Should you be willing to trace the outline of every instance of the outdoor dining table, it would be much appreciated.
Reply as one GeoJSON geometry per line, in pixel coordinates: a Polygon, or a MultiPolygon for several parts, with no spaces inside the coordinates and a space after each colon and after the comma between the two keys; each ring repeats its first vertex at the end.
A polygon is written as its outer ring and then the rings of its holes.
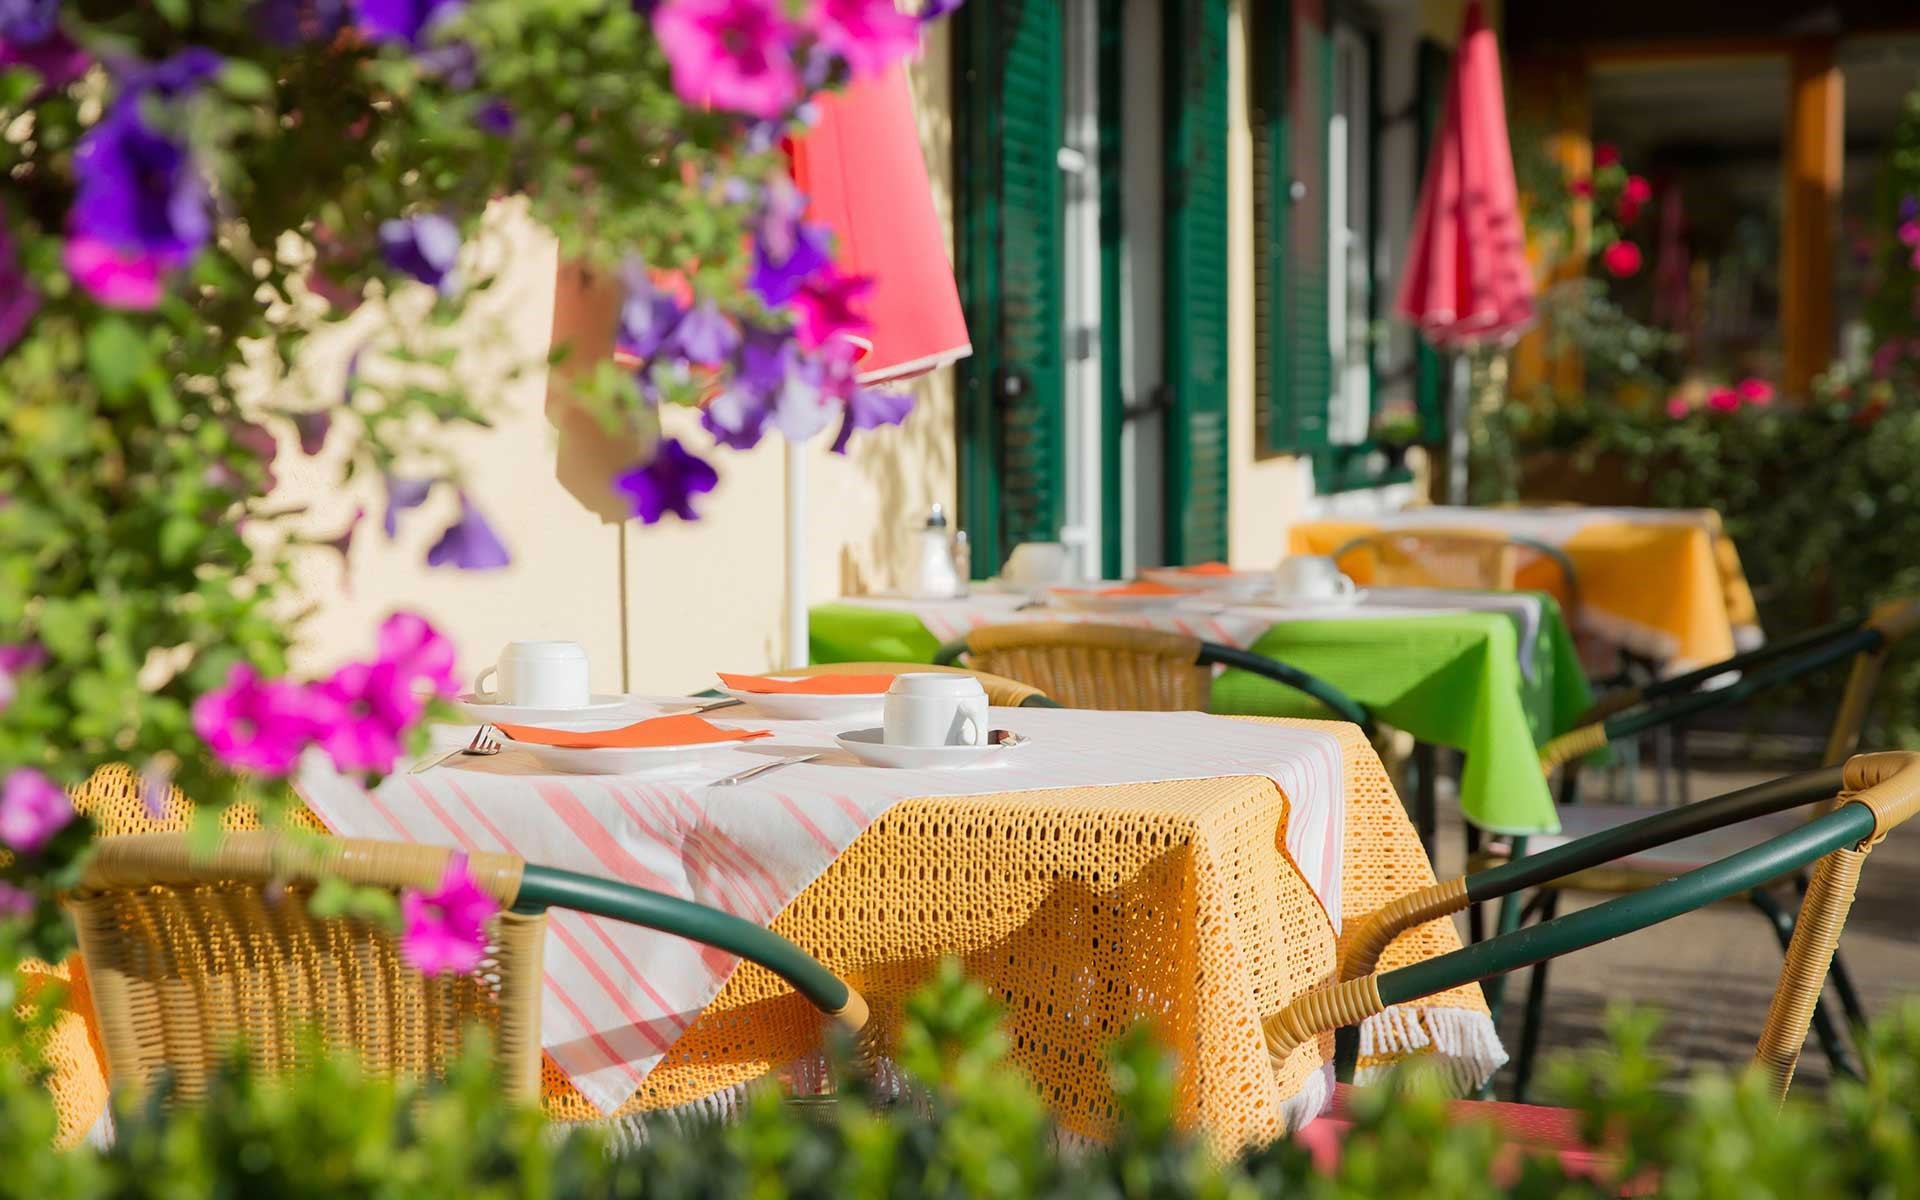
{"type": "MultiPolygon", "coordinates": [[[[1032,606],[1023,594],[983,591],[949,601],[860,596],[814,607],[810,614],[810,650],[813,662],[931,662],[941,645],[983,625],[1028,621],[1092,621],[1172,630],[1260,653],[1319,676],[1367,707],[1376,717],[1425,743],[1463,751],[1459,806],[1466,817],[1487,832],[1521,835],[1559,830],[1553,797],[1539,766],[1536,747],[1576,724],[1593,697],[1557,603],[1545,593],[1495,593],[1432,589],[1375,588],[1347,607],[1185,600],[1122,614],[1032,606]]],[[[1245,671],[1226,670],[1215,679],[1211,705],[1215,713],[1270,716],[1325,715],[1311,698],[1245,671]]]]}
{"type": "MultiPolygon", "coordinates": [[[[1734,545],[1715,510],[1565,506],[1466,507],[1434,506],[1366,519],[1329,519],[1297,523],[1289,532],[1292,553],[1329,555],[1354,538],[1384,532],[1425,529],[1473,530],[1536,540],[1563,550],[1577,573],[1580,631],[1648,660],[1669,674],[1718,661],[1762,641],[1755,603],[1734,545]]],[[[1521,585],[1545,588],[1558,584],[1555,563],[1541,561],[1521,568],[1521,585]]],[[[1348,565],[1361,585],[1368,583],[1368,563],[1359,557],[1348,565]]]]}
{"type": "MultiPolygon", "coordinates": [[[[310,762],[298,785],[310,813],[332,833],[512,852],[543,865],[599,873],[735,912],[791,938],[861,990],[882,1030],[896,1029],[906,1000],[944,957],[955,956],[1001,1000],[1015,1059],[1070,1131],[1097,1136],[1112,1112],[1104,1050],[1137,1022],[1148,1021],[1180,1062],[1182,1115],[1228,1147],[1271,1139],[1318,1114],[1331,1094],[1331,1038],[1308,1044],[1277,1065],[1269,1057],[1260,1021],[1333,974],[1339,928],[1434,877],[1377,756],[1357,726],[1310,720],[1238,720],[1191,713],[1114,713],[1028,708],[991,710],[992,723],[1028,736],[999,766],[953,771],[866,768],[834,748],[832,722],[765,720],[735,709],[731,725],[774,734],[719,753],[711,776],[801,749],[826,755],[728,788],[693,779],[554,774],[518,748],[418,774],[397,774],[372,790],[310,762]]],[[[632,1131],[649,1115],[726,1114],[769,1072],[804,1090],[819,1080],[821,1029],[816,1011],[767,971],[668,935],[557,911],[549,927],[541,1017],[547,1111],[558,1118],[606,1118],[632,1131]]],[[[1464,987],[1386,1012],[1361,1029],[1362,1076],[1410,1054],[1435,1055],[1463,1087],[1476,1084],[1506,1059],[1477,986],[1464,987]]],[[[76,797],[106,835],[145,831],[186,818],[147,812],[136,776],[124,771],[76,797]]],[[[1457,948],[1452,924],[1442,919],[1398,940],[1385,956],[1391,967],[1457,948]]],[[[85,1091],[87,1042],[67,1024],[67,1089],[85,1091]]],[[[467,731],[447,727],[435,739],[448,746],[467,731]]]]}

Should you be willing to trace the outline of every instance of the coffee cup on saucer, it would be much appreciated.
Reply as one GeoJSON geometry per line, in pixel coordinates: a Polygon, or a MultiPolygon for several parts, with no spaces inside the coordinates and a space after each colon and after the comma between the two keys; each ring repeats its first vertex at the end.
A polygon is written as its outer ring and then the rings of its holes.
{"type": "Polygon", "coordinates": [[[590,690],[588,656],[580,644],[567,641],[515,641],[502,648],[497,664],[481,672],[474,685],[470,702],[528,708],[551,709],[584,708],[595,700],[590,690]],[[494,679],[494,687],[488,688],[489,677],[494,679]]]}
{"type": "Polygon", "coordinates": [[[921,747],[982,747],[988,743],[988,699],[980,683],[970,675],[928,672],[897,675],[885,697],[882,739],[886,745],[921,747]]]}
{"type": "Polygon", "coordinates": [[[1282,560],[1274,570],[1273,593],[1276,599],[1291,602],[1348,602],[1357,595],[1357,588],[1353,579],[1342,572],[1331,556],[1293,555],[1282,560]]]}

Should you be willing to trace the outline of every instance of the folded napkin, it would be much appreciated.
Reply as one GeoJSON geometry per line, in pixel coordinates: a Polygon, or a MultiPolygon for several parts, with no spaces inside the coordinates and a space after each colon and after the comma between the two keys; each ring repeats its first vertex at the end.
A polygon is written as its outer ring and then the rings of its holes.
{"type": "Polygon", "coordinates": [[[645,720],[619,728],[593,731],[572,731],[506,724],[495,725],[514,741],[566,748],[639,748],[705,744],[719,742],[752,740],[771,736],[771,730],[736,730],[719,727],[694,714],[679,714],[645,720]]]}
{"type": "Polygon", "coordinates": [[[1236,574],[1235,569],[1225,563],[1214,561],[1175,568],[1181,574],[1200,576],[1226,576],[1236,574]]]}
{"type": "Polygon", "coordinates": [[[764,694],[831,695],[867,695],[887,692],[896,677],[891,674],[824,675],[795,679],[781,679],[768,676],[721,673],[717,675],[725,686],[736,691],[764,694]]]}
{"type": "Polygon", "coordinates": [[[1135,596],[1183,596],[1187,594],[1184,589],[1171,585],[1148,581],[1138,581],[1108,588],[1100,589],[1062,588],[1055,590],[1071,594],[1088,594],[1106,597],[1135,596]]]}

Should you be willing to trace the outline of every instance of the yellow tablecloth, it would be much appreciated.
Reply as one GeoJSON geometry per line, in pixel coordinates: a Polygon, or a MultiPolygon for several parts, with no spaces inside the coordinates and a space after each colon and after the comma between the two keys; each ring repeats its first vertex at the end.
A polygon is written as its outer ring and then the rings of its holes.
{"type": "MultiPolygon", "coordinates": [[[[772,924],[859,987],[882,1030],[897,1028],[903,1003],[945,955],[956,955],[1004,1000],[1014,1056],[1072,1131],[1097,1136],[1111,1110],[1103,1048],[1135,1022],[1150,1019],[1181,1062],[1181,1112],[1225,1148],[1272,1139],[1324,1085],[1332,1038],[1302,1047],[1277,1070],[1266,1054],[1260,1019],[1333,974],[1336,946],[1329,919],[1283,850],[1288,801],[1266,777],[1232,777],[1125,787],[1068,789],[902,803],[876,822],[772,924]]],[[[751,964],[737,971],[616,1118],[672,1107],[723,1113],[752,1079],[805,1062],[818,1045],[819,1019],[782,982],[751,964]]],[[[1348,789],[1341,905],[1347,927],[1387,900],[1433,881],[1433,874],[1379,760],[1355,726],[1312,723],[1338,733],[1348,789]]],[[[1504,1059],[1477,987],[1466,987],[1372,1020],[1363,1034],[1363,1070],[1414,1053],[1443,1053],[1462,1082],[1476,1081],[1504,1059]]],[[[56,1035],[64,1134],[77,1138],[95,1119],[105,1098],[97,1046],[80,1017],[68,1017],[56,1035]]],[[[95,789],[89,807],[107,835],[153,828],[129,786],[95,789]]],[[[1401,937],[1382,960],[1388,968],[1458,948],[1452,923],[1442,920],[1401,937]]],[[[548,1063],[546,1105],[556,1119],[593,1119],[600,1114],[548,1063]]]]}
{"type": "MultiPolygon", "coordinates": [[[[1712,510],[1665,513],[1649,510],[1649,519],[1601,517],[1580,528],[1558,544],[1575,566],[1580,592],[1576,626],[1676,670],[1716,662],[1759,640],[1756,608],[1734,544],[1712,510]]],[[[1360,520],[1324,520],[1295,524],[1289,537],[1292,553],[1329,554],[1351,539],[1381,532],[1381,524],[1360,520]]],[[[1521,572],[1518,586],[1549,591],[1559,585],[1558,572],[1551,562],[1535,562],[1521,572]]],[[[1502,510],[1489,509],[1483,529],[1503,534],[1502,510]]],[[[1448,522],[1451,527],[1475,528],[1472,518],[1448,522]]],[[[1359,562],[1355,569],[1364,576],[1366,564],[1359,562]]]]}

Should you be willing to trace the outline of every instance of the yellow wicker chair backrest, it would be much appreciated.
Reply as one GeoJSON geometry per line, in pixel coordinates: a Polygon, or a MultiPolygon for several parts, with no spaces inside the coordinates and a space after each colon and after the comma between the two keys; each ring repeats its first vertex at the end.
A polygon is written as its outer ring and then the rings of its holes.
{"type": "MultiPolygon", "coordinates": [[[[314,1049],[351,1048],[374,1073],[439,1074],[460,1049],[462,1036],[474,1023],[491,1029],[504,1092],[533,1103],[540,1097],[539,1003],[545,916],[502,912],[495,921],[489,961],[477,975],[426,977],[402,960],[397,937],[376,924],[350,918],[318,919],[306,903],[314,882],[325,875],[383,889],[437,888],[452,852],[442,848],[365,840],[286,837],[264,832],[234,832],[210,853],[197,853],[187,833],[154,833],[102,839],[67,904],[73,915],[113,1085],[143,1087],[166,1072],[180,1100],[198,1099],[235,1045],[245,1043],[253,1069],[269,1074],[297,1068],[314,1049]]],[[[480,886],[507,907],[517,895],[522,863],[508,855],[474,854],[467,867],[480,886]]]]}
{"type": "Polygon", "coordinates": [[[1064,707],[1113,710],[1206,711],[1210,697],[1211,669],[1196,665],[1202,643],[1198,638],[1167,632],[1109,625],[1064,623],[1015,623],[974,629],[967,637],[967,660],[973,668],[1029,682],[1064,707]]]}
{"type": "Polygon", "coordinates": [[[1473,530],[1424,529],[1384,532],[1363,538],[1342,548],[1341,562],[1367,555],[1371,562],[1370,581],[1380,586],[1507,590],[1515,587],[1521,560],[1521,547],[1501,535],[1473,530]]]}
{"type": "Polygon", "coordinates": [[[927,672],[937,672],[971,674],[980,682],[988,697],[990,705],[997,707],[1018,707],[1036,697],[1047,698],[1042,689],[1016,679],[962,667],[907,663],[851,662],[819,665],[780,671],[779,675],[802,676],[858,674],[893,674],[927,672]]]}

